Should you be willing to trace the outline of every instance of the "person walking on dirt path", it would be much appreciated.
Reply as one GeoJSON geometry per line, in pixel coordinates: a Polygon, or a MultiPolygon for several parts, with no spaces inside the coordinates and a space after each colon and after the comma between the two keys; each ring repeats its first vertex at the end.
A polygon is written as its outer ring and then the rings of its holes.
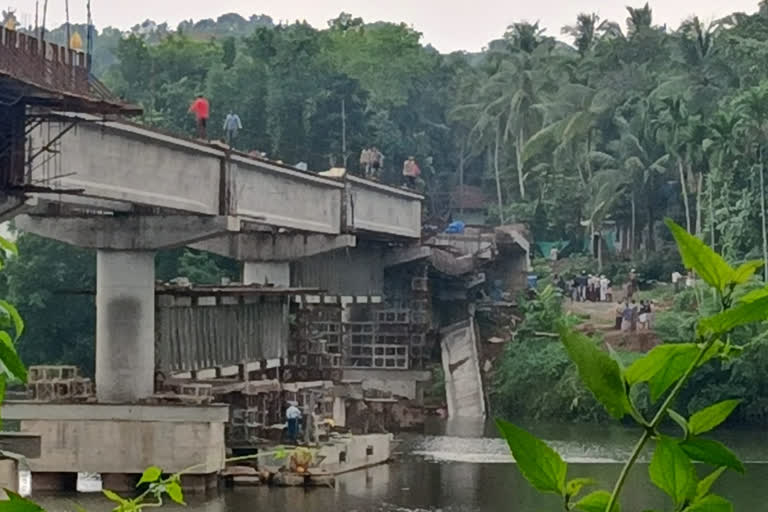
{"type": "Polygon", "coordinates": [[[640,300],[639,317],[639,330],[648,330],[648,317],[649,309],[647,304],[645,300],[640,300]]]}
{"type": "Polygon", "coordinates": [[[671,280],[674,287],[674,289],[675,293],[679,292],[683,277],[681,273],[677,271],[676,271],[671,274],[671,280]]]}
{"type": "Polygon", "coordinates": [[[605,302],[609,300],[608,295],[610,281],[604,274],[600,276],[599,284],[600,288],[600,301],[605,302]]]}
{"type": "Polygon", "coordinates": [[[553,278],[553,283],[554,281],[555,285],[561,292],[564,296],[567,295],[567,286],[565,281],[562,276],[558,275],[560,274],[555,274],[553,278]]]}
{"type": "Polygon", "coordinates": [[[614,326],[615,330],[619,331],[622,329],[622,325],[623,313],[625,308],[623,303],[620,300],[617,304],[615,312],[615,322],[614,326]]]}
{"type": "Polygon", "coordinates": [[[197,125],[197,137],[200,139],[207,140],[207,124],[210,113],[210,106],[208,101],[202,94],[198,94],[195,100],[190,106],[188,110],[189,113],[194,113],[197,125]]]}
{"type": "Polygon", "coordinates": [[[583,302],[587,299],[587,293],[588,277],[586,271],[582,271],[581,275],[577,276],[576,281],[578,292],[578,301],[583,302]]]}
{"type": "Polygon", "coordinates": [[[638,306],[635,300],[632,300],[631,305],[632,316],[631,319],[631,331],[633,332],[637,331],[637,328],[639,316],[639,311],[638,306]]]}
{"type": "Polygon", "coordinates": [[[627,289],[627,298],[632,299],[634,295],[638,290],[637,275],[635,269],[631,269],[628,276],[627,289]]]}
{"type": "Polygon", "coordinates": [[[621,332],[628,332],[631,330],[633,313],[632,315],[632,309],[630,306],[628,301],[625,301],[623,305],[622,311],[621,332]]]}

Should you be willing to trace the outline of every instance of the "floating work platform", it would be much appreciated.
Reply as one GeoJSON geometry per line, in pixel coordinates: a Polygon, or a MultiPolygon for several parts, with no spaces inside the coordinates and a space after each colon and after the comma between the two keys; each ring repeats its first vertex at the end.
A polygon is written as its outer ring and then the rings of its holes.
{"type": "MultiPolygon", "coordinates": [[[[225,469],[222,473],[227,482],[235,486],[271,485],[280,486],[333,486],[337,475],[362,469],[388,462],[391,457],[392,434],[344,435],[334,434],[326,441],[314,446],[298,447],[297,458],[280,458],[270,457],[259,460],[259,468],[238,466],[225,469]],[[306,453],[312,454],[305,458],[306,453]]],[[[269,452],[276,450],[275,447],[264,447],[262,451],[269,452]]]]}

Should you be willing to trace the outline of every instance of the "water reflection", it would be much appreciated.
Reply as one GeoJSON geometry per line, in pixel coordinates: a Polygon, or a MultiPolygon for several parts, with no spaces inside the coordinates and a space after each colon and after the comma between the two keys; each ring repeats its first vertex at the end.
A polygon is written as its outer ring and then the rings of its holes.
{"type": "MultiPolygon", "coordinates": [[[[562,505],[557,497],[539,494],[523,479],[510,459],[504,442],[496,436],[493,427],[478,422],[456,421],[433,426],[432,435],[403,435],[398,451],[403,453],[396,462],[341,476],[334,488],[303,489],[243,488],[208,497],[189,497],[188,512],[230,512],[255,509],[273,512],[432,512],[525,512],[541,510],[560,510],[562,505]]],[[[597,426],[529,425],[529,429],[551,442],[570,462],[569,477],[586,476],[596,478],[602,488],[609,489],[620,470],[620,464],[605,461],[623,461],[639,433],[621,428],[597,426]]],[[[714,491],[734,500],[737,511],[764,511],[768,495],[763,483],[768,477],[768,464],[754,463],[747,465],[748,475],[725,474],[714,491]]],[[[628,481],[624,498],[624,510],[631,512],[649,509],[668,510],[669,505],[661,493],[650,484],[645,463],[634,469],[628,481]]],[[[728,431],[719,436],[739,453],[752,461],[768,461],[768,449],[762,432],[728,431]]],[[[79,495],[76,499],[90,511],[110,510],[109,503],[99,497],[79,495]]],[[[72,504],[59,497],[42,497],[49,510],[74,510],[72,504]]],[[[702,465],[698,467],[703,474],[709,469],[702,465]]]]}

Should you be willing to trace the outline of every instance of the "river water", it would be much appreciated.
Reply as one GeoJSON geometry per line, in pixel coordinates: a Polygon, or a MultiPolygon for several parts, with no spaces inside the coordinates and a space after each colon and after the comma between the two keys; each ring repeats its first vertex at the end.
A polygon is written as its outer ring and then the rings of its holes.
{"type": "MultiPolygon", "coordinates": [[[[493,426],[476,422],[451,422],[428,425],[428,434],[405,434],[397,437],[396,458],[393,463],[351,473],[338,478],[335,488],[295,489],[257,487],[225,490],[214,496],[188,496],[188,512],[231,512],[248,510],[279,512],[542,512],[562,510],[562,504],[556,496],[539,494],[519,475],[503,440],[496,436],[493,426]]],[[[589,476],[598,480],[602,487],[609,490],[640,432],[619,427],[588,425],[539,425],[525,425],[530,430],[550,443],[569,463],[569,477],[589,476]]],[[[747,430],[729,430],[717,435],[747,463],[747,475],[727,472],[713,490],[734,501],[736,512],[768,511],[768,436],[765,431],[747,430]]],[[[670,504],[648,480],[647,464],[639,464],[631,474],[624,494],[623,511],[638,512],[651,509],[661,512],[671,510],[670,504]]],[[[50,511],[74,510],[74,501],[91,511],[110,510],[109,504],[98,495],[81,494],[76,496],[34,496],[50,511]]],[[[647,462],[650,452],[642,459],[647,462]]]]}

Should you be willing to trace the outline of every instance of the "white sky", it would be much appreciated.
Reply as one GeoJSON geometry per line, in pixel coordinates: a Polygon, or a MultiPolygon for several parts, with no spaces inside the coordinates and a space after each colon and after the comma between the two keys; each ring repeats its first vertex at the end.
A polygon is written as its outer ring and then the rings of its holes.
{"type": "MultiPolygon", "coordinates": [[[[112,26],[128,28],[148,18],[160,23],[166,21],[174,28],[183,19],[215,18],[224,13],[236,12],[246,17],[252,14],[267,14],[277,21],[303,19],[317,27],[325,27],[328,20],[345,11],[364,18],[368,22],[381,20],[407,23],[423,33],[425,42],[444,52],[459,50],[478,51],[491,40],[499,37],[510,23],[520,20],[540,21],[550,35],[559,35],[562,26],[573,22],[579,12],[596,12],[603,18],[624,23],[626,16],[625,5],[642,6],[645,0],[415,0],[262,0],[258,2],[251,0],[91,0],[94,20],[97,27],[112,26]]],[[[754,12],[759,0],[659,0],[651,3],[655,22],[675,27],[692,13],[705,20],[715,19],[735,11],[754,12]]],[[[0,6],[15,8],[20,21],[25,25],[34,23],[35,0],[0,0],[0,6]]],[[[64,0],[49,0],[47,27],[58,26],[64,21],[64,0]]],[[[85,8],[86,0],[70,0],[70,21],[83,23],[86,19],[85,8]]],[[[39,0],[41,13],[44,0],[39,0]]]]}

